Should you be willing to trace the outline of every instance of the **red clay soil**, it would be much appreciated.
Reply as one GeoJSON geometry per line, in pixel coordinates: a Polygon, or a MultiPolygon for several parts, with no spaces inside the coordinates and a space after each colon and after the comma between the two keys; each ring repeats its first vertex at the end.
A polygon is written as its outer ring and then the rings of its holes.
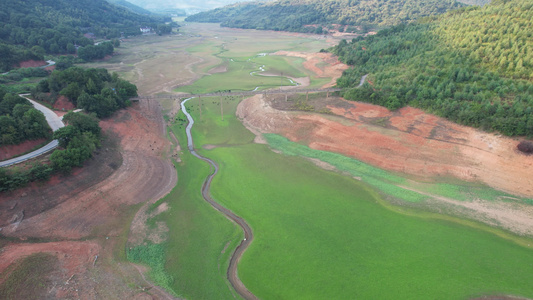
{"type": "Polygon", "coordinates": [[[59,96],[53,105],[53,108],[56,110],[60,110],[67,111],[76,109],[76,108],[72,102],[70,102],[66,96],[59,96]]]}
{"type": "Polygon", "coordinates": [[[29,152],[33,149],[46,142],[46,139],[42,138],[41,139],[31,140],[29,140],[17,145],[5,145],[0,147],[0,161],[6,160],[25,153],[29,152]]]}
{"type": "Polygon", "coordinates": [[[20,68],[40,67],[41,66],[47,65],[47,63],[45,61],[28,60],[28,61],[19,62],[19,64],[18,64],[20,68]]]}
{"type": "Polygon", "coordinates": [[[508,138],[452,123],[414,108],[407,107],[394,112],[374,105],[337,99],[327,106],[334,115],[325,115],[297,112],[289,112],[277,110],[259,95],[240,103],[239,114],[246,124],[262,132],[282,134],[294,142],[304,142],[314,149],[330,151],[349,156],[384,169],[409,174],[423,180],[431,180],[436,177],[451,176],[468,181],[480,181],[492,187],[512,194],[533,197],[533,157],[521,154],[515,149],[518,141],[508,138]]]}
{"type": "MultiPolygon", "coordinates": [[[[240,103],[237,110],[237,114],[245,126],[255,133],[275,133],[286,137],[292,141],[305,144],[314,149],[339,153],[387,170],[405,174],[418,181],[448,181],[450,176],[467,181],[484,183],[496,189],[520,196],[533,197],[533,156],[522,155],[516,148],[518,141],[455,124],[413,108],[406,107],[395,112],[391,112],[381,107],[363,103],[346,101],[338,98],[318,99],[316,105],[326,103],[332,114],[321,114],[275,109],[288,105],[283,96],[276,100],[271,95],[266,102],[263,95],[257,95],[240,103]]],[[[476,220],[492,226],[503,228],[519,235],[533,236],[533,207],[515,202],[509,202],[512,198],[489,202],[478,199],[473,194],[470,201],[461,201],[423,193],[429,197],[429,201],[416,205],[438,213],[443,211],[464,218],[476,220]]],[[[323,168],[324,164],[316,163],[323,168]]]]}
{"type": "MultiPolygon", "coordinates": [[[[20,259],[35,253],[46,253],[51,254],[57,257],[61,264],[60,269],[67,279],[74,274],[79,274],[83,273],[92,266],[96,255],[101,251],[99,244],[92,242],[51,242],[49,243],[41,243],[37,244],[29,243],[25,244],[19,243],[13,243],[3,248],[0,254],[0,270],[4,270],[10,265],[20,259]]],[[[80,297],[80,293],[73,293],[77,290],[70,289],[67,283],[54,287],[55,291],[50,293],[56,296],[66,296],[70,298],[76,298],[80,297]]],[[[3,281],[0,278],[0,283],[3,281]]]]}
{"type": "MultiPolygon", "coordinates": [[[[72,183],[71,192],[67,191],[63,194],[54,195],[58,198],[57,204],[54,208],[30,217],[26,214],[22,222],[16,222],[4,227],[2,233],[9,236],[24,237],[30,236],[44,238],[81,238],[89,236],[96,229],[104,224],[111,224],[123,212],[123,208],[132,205],[141,203],[167,189],[175,175],[175,170],[168,162],[159,158],[163,152],[169,150],[169,143],[161,133],[161,126],[149,119],[152,116],[143,116],[139,108],[119,111],[112,119],[100,122],[103,131],[118,135],[121,139],[120,145],[123,163],[118,167],[111,162],[108,167],[118,169],[104,180],[87,188],[83,185],[81,190],[75,189],[76,183],[72,183]]],[[[102,231],[107,235],[116,235],[120,229],[109,226],[102,231]]],[[[5,224],[6,219],[0,219],[0,224],[5,224]]],[[[39,191],[38,195],[43,195],[43,191],[39,191]]],[[[107,152],[108,148],[99,151],[107,152]]]]}
{"type": "MultiPolygon", "coordinates": [[[[0,234],[23,241],[32,238],[59,241],[62,249],[58,255],[60,263],[75,266],[85,266],[94,260],[98,247],[106,249],[97,260],[113,262],[113,247],[123,247],[114,237],[124,236],[135,210],[133,206],[150,200],[157,199],[169,192],[177,180],[175,170],[170,162],[161,158],[164,153],[170,150],[170,142],[163,137],[164,126],[159,104],[155,101],[146,101],[124,110],[119,111],[110,119],[101,121],[101,126],[107,137],[98,153],[83,168],[74,170],[72,176],[55,176],[46,184],[34,184],[26,188],[9,193],[0,194],[0,234]],[[75,239],[84,239],[88,242],[71,241],[75,239]]],[[[159,291],[149,292],[152,296],[130,287],[123,277],[133,276],[139,273],[130,263],[112,267],[103,263],[101,267],[88,273],[79,271],[65,272],[63,277],[58,278],[58,282],[66,282],[73,274],[84,293],[77,296],[68,293],[56,294],[57,298],[81,298],[85,299],[102,298],[114,299],[135,298],[166,298],[159,291]],[[95,272],[99,272],[98,276],[94,276],[95,272]],[[102,296],[104,292],[109,294],[102,296]]],[[[38,243],[34,244],[16,243],[2,248],[3,254],[21,251],[28,255],[33,253],[54,251],[55,243],[38,243]]],[[[0,274],[8,264],[0,255],[0,274]]],[[[149,285],[138,276],[128,280],[141,280],[136,286],[149,285]]]]}
{"type": "MultiPolygon", "coordinates": [[[[237,114],[250,129],[258,132],[277,133],[297,142],[305,142],[312,148],[340,153],[384,169],[409,174],[423,180],[430,180],[443,176],[451,176],[468,181],[480,181],[496,189],[520,196],[533,197],[533,156],[525,156],[515,149],[519,141],[456,124],[414,108],[408,107],[392,112],[380,106],[334,98],[313,100],[309,104],[317,108],[330,110],[330,115],[291,111],[288,103],[279,98],[264,99],[260,96],[255,96],[244,101],[239,105],[237,114]]],[[[304,66],[319,76],[338,78],[348,66],[339,63],[336,57],[326,53],[305,53],[281,51],[275,54],[301,57],[306,59],[304,66]],[[327,62],[326,66],[318,66],[318,62],[327,62]]]]}

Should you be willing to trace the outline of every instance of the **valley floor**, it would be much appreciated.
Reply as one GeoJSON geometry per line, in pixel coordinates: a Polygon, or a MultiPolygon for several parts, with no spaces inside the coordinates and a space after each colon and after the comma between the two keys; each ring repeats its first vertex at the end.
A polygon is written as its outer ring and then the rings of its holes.
{"type": "MultiPolygon", "coordinates": [[[[298,297],[298,284],[307,284],[333,295],[342,295],[344,285],[351,286],[350,275],[363,281],[381,273],[370,272],[383,266],[379,252],[394,266],[398,254],[388,247],[390,242],[374,238],[364,246],[355,236],[361,232],[372,237],[372,228],[391,235],[392,243],[406,251],[419,244],[444,253],[457,253],[443,244],[455,240],[455,235],[464,236],[464,249],[476,249],[469,240],[492,246],[527,260],[531,259],[533,229],[532,178],[533,158],[516,153],[515,140],[457,125],[412,108],[404,108],[394,112],[361,102],[349,102],[331,95],[302,95],[291,98],[258,95],[238,103],[241,99],[206,99],[203,108],[196,101],[190,109],[198,123],[193,135],[199,151],[217,158],[222,174],[214,182],[213,197],[249,221],[257,238],[239,265],[241,280],[253,293],[257,291],[265,298],[298,297]],[[415,192],[423,201],[404,201],[367,183],[365,177],[309,156],[317,165],[344,175],[325,173],[299,160],[272,152],[263,145],[256,145],[250,130],[256,135],[255,142],[264,143],[282,136],[295,143],[274,150],[278,152],[305,147],[305,151],[323,150],[356,159],[386,172],[393,185],[404,193],[415,192]],[[340,207],[330,209],[324,199],[330,200],[329,194],[314,200],[312,193],[302,192],[280,178],[298,179],[298,170],[318,177],[302,183],[302,187],[320,194],[330,187],[320,186],[323,175],[331,185],[343,188],[332,197],[340,207]],[[374,218],[357,214],[359,207],[376,217],[378,204],[386,208],[383,216],[393,224],[402,224],[428,239],[425,243],[374,218]],[[261,178],[287,188],[278,196],[266,183],[254,181],[253,172],[264,172],[261,178]],[[364,260],[366,256],[375,258],[373,266],[353,265],[356,257],[364,260]],[[359,203],[347,201],[355,187],[365,197],[359,203]],[[430,232],[419,231],[418,220],[437,220],[429,223],[430,232]],[[323,282],[323,278],[341,278],[344,273],[346,282],[323,282]],[[427,245],[434,235],[443,245],[427,245]],[[350,214],[330,218],[341,212],[344,204],[350,214]],[[319,214],[307,205],[307,200],[321,209],[319,214]],[[346,273],[329,272],[332,265],[346,273]],[[256,195],[273,200],[270,206],[256,195]],[[359,274],[355,267],[367,270],[369,274],[359,274]],[[297,204],[287,201],[301,196],[297,204]],[[418,212],[413,218],[410,208],[418,212]]],[[[0,294],[21,282],[9,281],[29,255],[44,253],[54,256],[53,271],[39,279],[45,288],[31,290],[33,297],[100,299],[171,299],[180,295],[193,299],[236,298],[225,277],[230,254],[242,237],[240,231],[202,201],[200,193],[202,182],[211,170],[186,152],[183,116],[176,98],[164,101],[146,100],[118,113],[100,123],[107,138],[99,152],[83,169],[74,170],[71,177],[54,176],[47,184],[37,184],[0,196],[0,294]],[[153,269],[128,261],[136,250],[154,249],[153,245],[161,246],[166,256],[155,256],[159,261],[144,261],[153,269]],[[166,291],[156,286],[165,283],[166,291]],[[154,271],[157,262],[162,269],[154,271]]],[[[228,29],[208,24],[189,24],[180,35],[162,37],[148,36],[125,42],[111,60],[91,64],[91,67],[105,67],[136,83],[140,96],[192,89],[200,91],[214,88],[230,76],[248,75],[251,71],[232,69],[233,60],[241,66],[271,64],[264,77],[246,78],[246,85],[278,85],[281,79],[271,76],[283,73],[302,85],[331,86],[347,67],[330,55],[318,51],[339,42],[331,37],[228,29]],[[276,53],[266,58],[257,58],[259,53],[276,53]]],[[[437,274],[425,274],[422,256],[453,273],[457,262],[438,259],[417,248],[404,270],[420,270],[413,277],[422,281],[437,274]]],[[[493,293],[514,294],[530,288],[516,283],[525,278],[514,278],[506,290],[488,290],[485,282],[480,282],[471,297],[493,293]]],[[[488,278],[499,284],[499,276],[484,273],[476,267],[470,277],[488,278]]],[[[499,254],[483,248],[483,256],[497,258],[499,254]]],[[[371,286],[368,295],[383,290],[382,286],[371,286]]],[[[508,265],[527,265],[531,261],[513,262],[508,265]]],[[[498,262],[491,261],[489,269],[498,269],[498,262]]]]}

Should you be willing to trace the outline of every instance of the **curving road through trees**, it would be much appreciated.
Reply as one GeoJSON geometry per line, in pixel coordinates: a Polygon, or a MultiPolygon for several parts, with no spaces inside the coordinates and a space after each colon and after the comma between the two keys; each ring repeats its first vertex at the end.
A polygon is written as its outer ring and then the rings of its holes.
{"type": "Polygon", "coordinates": [[[212,199],[209,191],[212,180],[217,173],[219,168],[215,162],[208,158],[201,156],[195,151],[191,131],[194,121],[192,117],[186,110],[185,103],[194,98],[188,98],[181,103],[181,108],[189,122],[186,128],[188,150],[196,157],[209,163],[214,169],[214,170],[205,180],[201,190],[203,198],[217,210],[224,214],[229,219],[240,226],[243,229],[245,236],[244,238],[232,254],[227,272],[227,278],[235,290],[245,299],[259,299],[245,287],[238,277],[237,270],[237,265],[245,250],[251,243],[253,239],[253,235],[252,230],[248,224],[241,218],[212,199]]]}
{"type": "MultiPolygon", "coordinates": [[[[54,140],[46,145],[30,153],[11,159],[0,162],[0,167],[4,167],[20,163],[33,158],[39,156],[52,150],[58,147],[58,140],[54,140]]],[[[47,122],[53,131],[65,126],[61,118],[56,115],[53,111],[42,105],[24,96],[28,94],[26,94],[19,95],[25,98],[30,101],[35,108],[43,113],[45,117],[47,122]]]]}

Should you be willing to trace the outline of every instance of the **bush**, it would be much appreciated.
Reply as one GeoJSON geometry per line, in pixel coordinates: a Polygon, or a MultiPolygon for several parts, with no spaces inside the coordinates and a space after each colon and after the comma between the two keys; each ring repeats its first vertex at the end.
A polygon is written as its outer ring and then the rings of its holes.
{"type": "Polygon", "coordinates": [[[517,149],[522,152],[526,154],[533,154],[533,142],[529,141],[522,141],[517,145],[517,149]]]}
{"type": "Polygon", "coordinates": [[[5,76],[5,77],[12,81],[20,81],[24,78],[21,74],[17,73],[10,73],[6,75],[5,76]]]}

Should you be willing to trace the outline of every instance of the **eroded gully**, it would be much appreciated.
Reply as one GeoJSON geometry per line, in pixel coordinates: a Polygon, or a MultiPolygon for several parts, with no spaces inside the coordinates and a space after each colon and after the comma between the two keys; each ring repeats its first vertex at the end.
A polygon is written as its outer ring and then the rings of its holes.
{"type": "Polygon", "coordinates": [[[187,142],[188,148],[192,155],[210,164],[215,169],[205,180],[201,190],[203,198],[213,207],[225,215],[229,219],[240,226],[244,232],[244,238],[232,254],[227,272],[227,278],[237,293],[245,299],[258,299],[255,295],[248,290],[240,280],[237,273],[237,265],[244,252],[251,243],[253,239],[252,231],[249,225],[241,218],[215,201],[213,199],[210,194],[210,187],[212,180],[219,170],[218,165],[210,159],[200,155],[194,150],[194,145],[191,133],[191,129],[194,123],[193,119],[186,109],[185,103],[194,98],[188,98],[181,103],[181,108],[188,120],[188,124],[186,128],[187,142]]]}

